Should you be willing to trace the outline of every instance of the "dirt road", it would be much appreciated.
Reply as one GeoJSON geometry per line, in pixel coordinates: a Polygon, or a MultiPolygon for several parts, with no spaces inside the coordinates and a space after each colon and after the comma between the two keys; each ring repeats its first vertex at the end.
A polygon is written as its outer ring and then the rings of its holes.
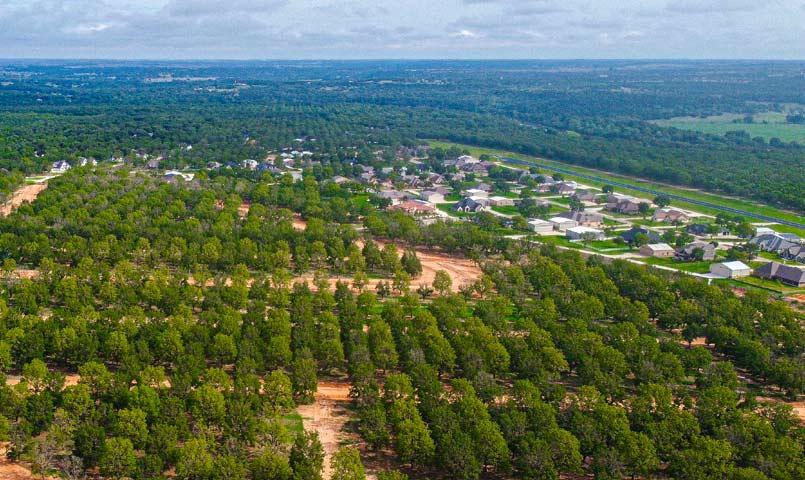
{"type": "Polygon", "coordinates": [[[35,183],[37,184],[26,185],[16,190],[8,200],[4,204],[0,206],[0,217],[8,216],[11,213],[23,203],[28,202],[33,202],[40,193],[47,188],[47,183],[35,183]]]}
{"type": "Polygon", "coordinates": [[[318,390],[316,394],[314,403],[298,407],[297,412],[302,416],[304,428],[318,433],[325,454],[323,480],[329,480],[332,475],[330,463],[332,457],[338,449],[342,441],[349,439],[350,435],[342,429],[349,419],[349,413],[346,407],[351,400],[349,396],[350,385],[349,381],[323,381],[318,383],[318,390]]]}

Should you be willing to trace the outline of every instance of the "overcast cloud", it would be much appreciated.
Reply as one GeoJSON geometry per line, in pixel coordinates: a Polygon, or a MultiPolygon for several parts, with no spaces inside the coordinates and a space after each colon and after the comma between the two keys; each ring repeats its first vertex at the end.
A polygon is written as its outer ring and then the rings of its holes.
{"type": "Polygon", "coordinates": [[[805,59],[805,2],[801,0],[489,0],[19,0],[0,0],[0,58],[89,58],[218,59],[399,58],[764,58],[805,59]]]}

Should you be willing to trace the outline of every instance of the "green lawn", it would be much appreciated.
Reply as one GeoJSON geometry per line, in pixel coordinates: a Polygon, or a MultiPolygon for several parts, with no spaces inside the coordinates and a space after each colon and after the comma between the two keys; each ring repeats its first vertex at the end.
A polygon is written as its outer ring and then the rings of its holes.
{"type": "Polygon", "coordinates": [[[603,223],[604,225],[613,226],[619,226],[624,224],[622,223],[617,221],[606,217],[603,218],[603,223]]]}
{"type": "Polygon", "coordinates": [[[725,114],[703,118],[699,117],[679,117],[663,120],[658,120],[651,122],[657,125],[665,127],[671,127],[686,130],[696,131],[707,134],[722,135],[730,131],[744,131],[753,137],[762,137],[767,140],[775,137],[785,141],[805,142],[805,125],[785,123],[786,114],[779,112],[768,112],[754,115],[754,123],[743,123],[744,114],[725,114]]]}
{"type": "Polygon", "coordinates": [[[496,212],[506,215],[519,215],[519,209],[515,206],[494,206],[490,208],[496,212]]]}
{"type": "Polygon", "coordinates": [[[649,257],[640,260],[650,265],[660,265],[678,269],[679,270],[694,273],[705,273],[709,272],[710,264],[715,262],[705,261],[701,261],[683,262],[677,261],[671,258],[662,258],[649,257]]]}
{"type": "Polygon", "coordinates": [[[461,200],[462,196],[458,193],[451,193],[449,194],[444,196],[445,201],[449,201],[456,202],[461,200]]]}
{"type": "Polygon", "coordinates": [[[777,281],[763,279],[751,276],[737,279],[732,279],[716,280],[720,283],[723,283],[741,288],[758,288],[778,294],[787,295],[798,293],[805,293],[805,288],[798,288],[785,285],[777,281]]]}
{"type": "MultiPolygon", "coordinates": [[[[667,193],[685,196],[692,199],[706,201],[720,206],[740,209],[754,213],[767,215],[796,222],[802,222],[802,215],[746,200],[721,196],[640,179],[614,174],[607,172],[539,158],[499,150],[480,148],[459,144],[428,140],[431,145],[447,148],[453,146],[468,150],[474,155],[478,156],[483,153],[491,155],[503,155],[528,161],[536,161],[549,170],[551,165],[555,165],[580,173],[597,176],[605,180],[609,179],[631,185],[649,188],[667,193]]],[[[721,212],[715,209],[695,205],[681,201],[674,201],[673,205],[714,216],[721,212]]],[[[575,179],[585,184],[600,187],[604,186],[604,182],[595,182],[565,174],[566,179],[575,179]]],[[[618,187],[617,191],[645,198],[646,194],[638,191],[618,187]]],[[[792,233],[805,237],[805,230],[789,227],[792,233]]],[[[524,169],[518,165],[509,165],[515,168],[524,169]]]]}

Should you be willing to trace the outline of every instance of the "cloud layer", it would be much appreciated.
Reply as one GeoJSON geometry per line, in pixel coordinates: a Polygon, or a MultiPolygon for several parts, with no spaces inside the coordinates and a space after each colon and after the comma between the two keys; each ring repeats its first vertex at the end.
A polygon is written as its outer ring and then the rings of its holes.
{"type": "Polygon", "coordinates": [[[27,57],[68,58],[221,58],[250,59],[333,58],[805,58],[805,4],[800,0],[627,0],[503,0],[293,0],[5,0],[0,3],[0,58],[27,57]]]}

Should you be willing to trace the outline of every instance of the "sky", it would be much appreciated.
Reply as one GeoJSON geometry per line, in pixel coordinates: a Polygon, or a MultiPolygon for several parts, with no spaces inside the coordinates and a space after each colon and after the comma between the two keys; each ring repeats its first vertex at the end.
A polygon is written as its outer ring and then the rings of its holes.
{"type": "Polygon", "coordinates": [[[202,59],[438,59],[669,58],[704,58],[805,59],[805,0],[340,0],[0,0],[0,58],[202,59]]]}

